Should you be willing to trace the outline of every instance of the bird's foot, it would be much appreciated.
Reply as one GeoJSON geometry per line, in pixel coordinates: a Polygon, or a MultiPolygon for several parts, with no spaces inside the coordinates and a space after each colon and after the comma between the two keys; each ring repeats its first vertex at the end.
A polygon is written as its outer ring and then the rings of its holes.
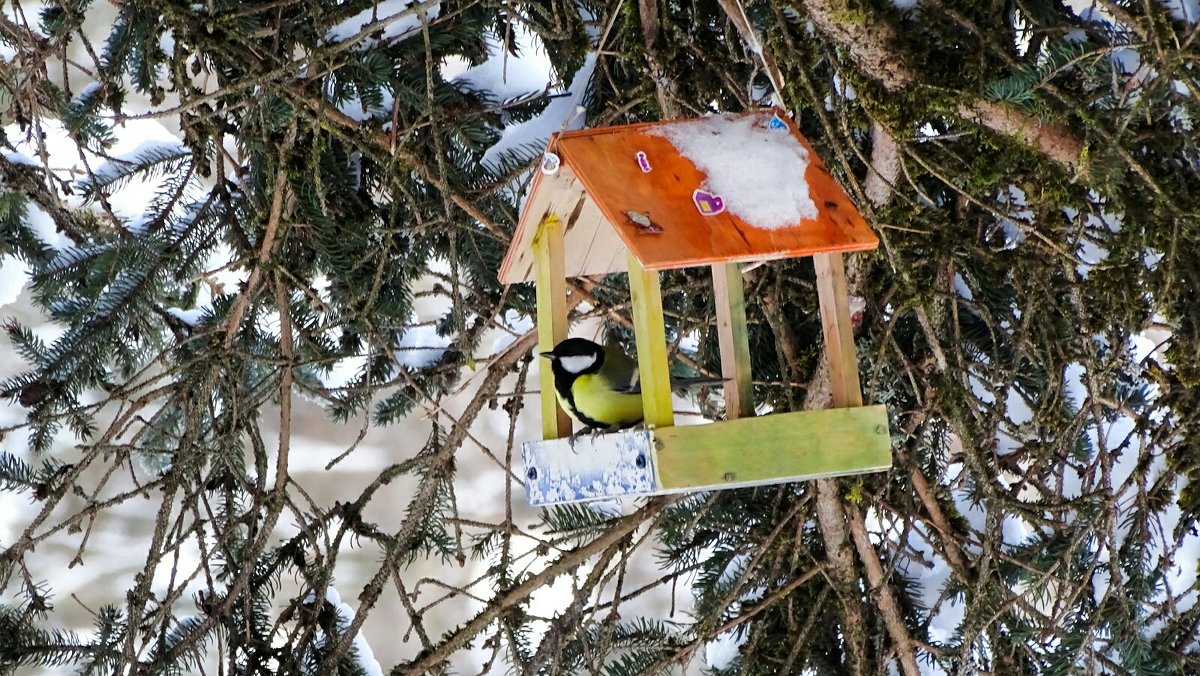
{"type": "Polygon", "coordinates": [[[620,431],[625,428],[617,424],[606,427],[588,427],[574,432],[568,437],[569,445],[572,451],[576,451],[575,445],[579,438],[586,436],[594,445],[597,438],[609,433],[620,431]]]}
{"type": "Polygon", "coordinates": [[[568,438],[571,450],[575,452],[575,443],[582,437],[586,437],[594,443],[597,436],[603,434],[607,431],[602,428],[585,427],[572,433],[568,438]]]}

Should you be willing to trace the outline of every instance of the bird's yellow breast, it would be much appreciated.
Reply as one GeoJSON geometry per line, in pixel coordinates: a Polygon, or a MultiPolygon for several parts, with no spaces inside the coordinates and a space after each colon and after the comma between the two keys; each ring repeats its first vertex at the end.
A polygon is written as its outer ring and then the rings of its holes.
{"type": "MultiPolygon", "coordinates": [[[[642,420],[643,416],[643,406],[640,394],[632,394],[617,392],[612,389],[605,379],[597,374],[585,374],[576,378],[571,388],[577,412],[606,426],[630,426],[642,420]]],[[[568,404],[560,399],[560,405],[578,421],[582,422],[568,404]]]]}

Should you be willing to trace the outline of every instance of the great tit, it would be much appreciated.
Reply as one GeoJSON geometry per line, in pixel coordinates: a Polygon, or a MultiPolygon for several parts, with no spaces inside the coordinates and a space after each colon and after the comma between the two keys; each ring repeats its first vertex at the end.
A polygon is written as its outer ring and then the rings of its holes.
{"type": "MultiPolygon", "coordinates": [[[[591,429],[608,431],[631,427],[643,420],[643,408],[637,363],[617,347],[603,346],[584,338],[569,338],[557,344],[552,352],[540,352],[540,356],[550,359],[557,397],[561,406],[574,420],[591,429]]],[[[708,384],[719,384],[722,379],[695,378],[687,379],[672,378],[672,389],[708,384]]]]}

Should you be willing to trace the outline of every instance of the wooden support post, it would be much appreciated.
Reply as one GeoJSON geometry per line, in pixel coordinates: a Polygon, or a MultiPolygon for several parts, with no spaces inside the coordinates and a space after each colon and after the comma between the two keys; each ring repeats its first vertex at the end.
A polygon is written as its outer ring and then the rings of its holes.
{"type": "Polygon", "coordinates": [[[735,263],[711,265],[722,375],[727,381],[724,386],[724,395],[727,420],[754,416],[753,391],[743,282],[739,265],[735,263]]]}
{"type": "MultiPolygon", "coordinates": [[[[567,306],[562,223],[557,216],[550,214],[543,219],[533,240],[533,245],[536,264],[536,285],[538,352],[551,351],[556,344],[567,338],[567,306]]],[[[571,435],[571,419],[558,405],[555,393],[553,373],[548,363],[542,362],[539,373],[541,396],[542,430],[544,439],[562,438],[571,435]]]]}
{"type": "Polygon", "coordinates": [[[822,253],[813,256],[826,352],[828,356],[832,396],[832,407],[837,408],[862,406],[862,395],[849,308],[848,290],[842,253],[822,253]]]}
{"type": "Polygon", "coordinates": [[[660,283],[658,271],[645,271],[631,252],[628,256],[628,270],[639,371],[639,380],[641,385],[645,423],[652,427],[673,427],[673,413],[660,283]]]}

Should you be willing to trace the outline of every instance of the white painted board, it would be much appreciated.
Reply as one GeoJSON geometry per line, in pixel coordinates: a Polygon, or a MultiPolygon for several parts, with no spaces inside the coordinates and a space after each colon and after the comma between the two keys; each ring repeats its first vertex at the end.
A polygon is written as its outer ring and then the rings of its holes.
{"type": "Polygon", "coordinates": [[[524,462],[526,491],[530,504],[537,506],[568,503],[600,498],[654,493],[660,489],[655,466],[651,432],[642,430],[630,430],[595,436],[581,435],[573,443],[568,439],[526,442],[522,446],[522,458],[524,462]]]}

